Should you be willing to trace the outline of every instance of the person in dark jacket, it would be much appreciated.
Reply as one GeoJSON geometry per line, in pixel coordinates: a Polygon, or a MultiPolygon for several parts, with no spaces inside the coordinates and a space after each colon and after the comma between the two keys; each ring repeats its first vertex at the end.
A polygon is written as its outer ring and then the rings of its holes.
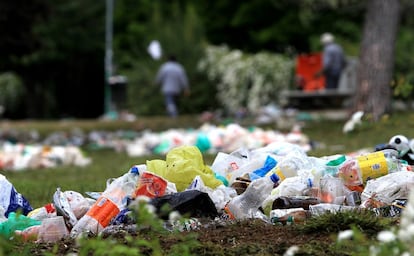
{"type": "Polygon", "coordinates": [[[182,65],[178,63],[175,56],[171,55],[168,60],[168,61],[161,65],[156,77],[156,83],[161,85],[161,91],[164,96],[164,99],[167,113],[171,117],[178,117],[177,99],[183,92],[186,96],[190,94],[188,79],[185,70],[182,65]]]}
{"type": "Polygon", "coordinates": [[[346,68],[346,61],[343,49],[339,44],[335,43],[333,34],[328,33],[324,33],[321,37],[321,42],[324,46],[323,51],[323,58],[322,63],[323,67],[321,71],[316,74],[317,76],[322,74],[325,76],[326,84],[325,89],[337,89],[342,71],[346,68]]]}

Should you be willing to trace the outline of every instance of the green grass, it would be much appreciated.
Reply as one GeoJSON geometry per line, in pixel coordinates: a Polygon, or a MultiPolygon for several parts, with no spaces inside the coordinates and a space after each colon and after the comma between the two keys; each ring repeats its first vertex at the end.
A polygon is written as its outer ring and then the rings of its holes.
{"type": "MultiPolygon", "coordinates": [[[[117,153],[111,150],[86,150],[87,156],[92,158],[92,164],[86,167],[64,167],[16,172],[10,172],[0,171],[15,187],[17,191],[26,197],[34,209],[50,202],[57,187],[61,187],[62,191],[73,190],[82,193],[89,191],[101,191],[105,189],[107,179],[117,177],[127,172],[132,165],[144,163],[148,160],[155,159],[165,160],[165,156],[130,157],[123,153],[117,153]]],[[[334,155],[332,154],[351,152],[359,149],[368,147],[372,148],[378,144],[387,142],[393,135],[403,134],[410,138],[414,137],[412,130],[414,123],[414,114],[408,113],[397,113],[375,124],[366,120],[353,132],[349,134],[342,134],[343,121],[318,120],[306,122],[303,129],[304,133],[320,147],[311,151],[307,155],[315,156],[334,155]]],[[[140,118],[135,122],[107,122],[91,120],[69,120],[57,122],[48,121],[44,122],[25,121],[15,122],[4,122],[0,123],[0,129],[19,129],[24,130],[37,129],[46,134],[56,130],[80,128],[86,131],[95,130],[102,130],[131,129],[136,130],[151,129],[157,131],[171,127],[198,128],[201,124],[196,117],[181,117],[177,120],[169,119],[162,117],[140,118]]],[[[203,155],[205,164],[212,164],[216,155],[203,155]]]]}
{"type": "Polygon", "coordinates": [[[364,148],[374,148],[377,144],[387,143],[392,136],[399,134],[405,135],[409,139],[414,138],[414,132],[411,130],[414,125],[414,113],[408,112],[398,112],[400,113],[395,113],[391,116],[385,116],[377,123],[373,123],[369,121],[369,117],[364,117],[361,125],[357,126],[353,132],[343,135],[342,128],[345,122],[343,121],[330,121],[324,120],[308,122],[305,125],[303,131],[310,139],[318,144],[322,144],[326,148],[319,148],[307,153],[315,156],[332,155],[338,153],[352,152],[364,148]]]}

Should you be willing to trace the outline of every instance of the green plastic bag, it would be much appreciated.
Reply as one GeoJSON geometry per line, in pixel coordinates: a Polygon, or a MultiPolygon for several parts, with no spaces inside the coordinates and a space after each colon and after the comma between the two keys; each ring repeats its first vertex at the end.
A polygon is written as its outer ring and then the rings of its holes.
{"type": "Polygon", "coordinates": [[[11,212],[9,215],[7,220],[1,223],[0,224],[0,235],[8,239],[14,236],[14,232],[17,230],[23,230],[29,227],[42,224],[41,223],[41,221],[35,220],[21,214],[16,214],[15,212],[11,212]]]}
{"type": "Polygon", "coordinates": [[[171,182],[175,183],[178,192],[183,191],[188,187],[196,176],[199,175],[202,179],[205,185],[211,188],[215,188],[223,183],[215,177],[215,174],[211,168],[205,165],[200,150],[195,146],[180,146],[169,151],[166,156],[166,161],[160,160],[149,160],[146,162],[148,171],[152,172],[162,177],[171,182]]]}

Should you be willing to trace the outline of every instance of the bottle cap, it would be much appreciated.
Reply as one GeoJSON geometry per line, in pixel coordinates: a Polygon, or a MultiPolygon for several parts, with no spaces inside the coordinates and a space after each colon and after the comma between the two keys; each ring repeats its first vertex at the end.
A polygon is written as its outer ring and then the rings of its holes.
{"type": "Polygon", "coordinates": [[[345,155],[342,155],[337,158],[330,161],[325,165],[330,166],[337,166],[343,163],[344,161],[345,163],[346,157],[345,155]]]}
{"type": "Polygon", "coordinates": [[[131,173],[138,174],[138,175],[145,171],[146,171],[146,165],[144,164],[140,164],[138,165],[134,165],[130,168],[129,172],[131,173]]]}
{"type": "Polygon", "coordinates": [[[277,183],[280,179],[278,175],[274,174],[273,173],[270,177],[270,179],[273,181],[271,182],[277,183]]]}
{"type": "Polygon", "coordinates": [[[130,168],[130,173],[133,173],[138,174],[139,172],[138,167],[136,166],[134,166],[130,168]]]}

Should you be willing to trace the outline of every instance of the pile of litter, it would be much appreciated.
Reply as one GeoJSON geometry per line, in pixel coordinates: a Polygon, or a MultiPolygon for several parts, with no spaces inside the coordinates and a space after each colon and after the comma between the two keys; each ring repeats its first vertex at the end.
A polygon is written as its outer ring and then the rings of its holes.
{"type": "Polygon", "coordinates": [[[18,171],[32,169],[50,168],[65,165],[86,166],[91,163],[91,159],[84,156],[84,154],[80,148],[75,146],[52,146],[33,144],[29,145],[20,143],[14,144],[8,142],[4,142],[0,151],[0,169],[8,171],[18,171]]]}
{"type": "Polygon", "coordinates": [[[166,154],[165,160],[161,159],[150,160],[133,166],[122,176],[108,180],[107,187],[102,193],[94,192],[84,196],[75,191],[62,191],[58,188],[54,193],[52,202],[35,210],[4,176],[0,176],[1,193],[0,208],[0,234],[8,239],[20,235],[23,239],[45,242],[56,241],[67,236],[75,238],[85,234],[95,235],[112,230],[116,225],[125,228],[137,228],[134,214],[140,214],[138,205],[144,204],[145,208],[165,221],[165,228],[169,230],[186,230],[200,228],[200,219],[229,222],[254,218],[258,218],[272,225],[298,224],[307,221],[310,216],[331,212],[361,209],[371,210],[379,216],[388,217],[399,217],[405,209],[411,188],[414,184],[414,178],[411,142],[405,136],[397,135],[390,139],[387,144],[376,146],[374,151],[359,155],[340,154],[322,157],[308,156],[305,150],[296,144],[285,142],[277,142],[255,149],[239,148],[231,153],[219,152],[211,166],[204,164],[202,153],[198,147],[192,145],[175,147],[166,154]],[[170,211],[165,212],[165,205],[169,206],[170,211]],[[182,216],[189,218],[182,222],[182,216]],[[19,209],[22,214],[15,214],[19,209]]]}
{"type": "Polygon", "coordinates": [[[141,156],[153,154],[160,154],[165,155],[172,149],[179,146],[188,145],[193,145],[198,147],[202,153],[215,154],[219,152],[224,152],[229,153],[241,148],[253,149],[263,147],[272,143],[279,143],[286,142],[298,145],[308,152],[311,148],[309,139],[306,135],[302,133],[299,126],[294,126],[289,133],[283,133],[279,131],[254,127],[245,128],[238,124],[234,123],[224,126],[218,126],[210,124],[203,124],[200,128],[195,130],[183,129],[170,129],[160,133],[156,133],[149,131],[145,131],[141,136],[137,137],[131,141],[125,141],[124,147],[129,156],[141,156]]]}
{"type": "Polygon", "coordinates": [[[223,126],[217,126],[209,124],[205,124],[198,129],[170,129],[159,133],[146,130],[142,132],[126,131],[121,130],[113,132],[105,131],[93,131],[87,134],[75,128],[72,132],[55,132],[49,135],[45,139],[41,140],[36,132],[32,131],[28,133],[20,132],[1,132],[0,137],[0,168],[14,171],[54,167],[64,165],[85,166],[92,162],[90,158],[85,157],[82,147],[88,148],[89,150],[110,149],[116,152],[125,152],[132,157],[137,157],[155,154],[165,155],[173,148],[185,145],[194,145],[203,153],[214,154],[221,152],[229,153],[240,148],[252,149],[262,147],[272,143],[279,143],[286,142],[298,145],[308,152],[311,148],[309,138],[300,131],[299,127],[295,126],[291,132],[287,133],[255,127],[246,128],[234,123],[223,126]]]}

